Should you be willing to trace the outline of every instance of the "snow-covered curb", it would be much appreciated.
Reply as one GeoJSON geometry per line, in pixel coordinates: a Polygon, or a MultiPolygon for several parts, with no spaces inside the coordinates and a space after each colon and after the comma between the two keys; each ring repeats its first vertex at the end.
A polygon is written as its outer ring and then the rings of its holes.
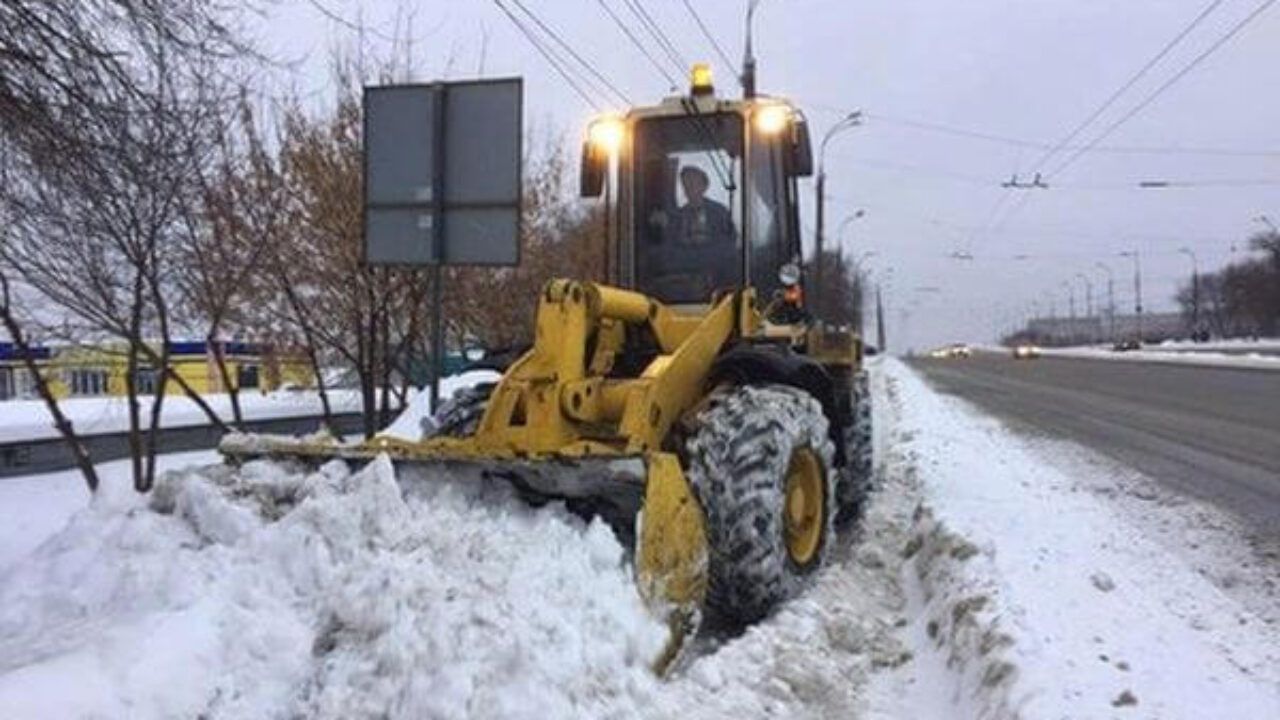
{"type": "MultiPolygon", "coordinates": [[[[1246,591],[1238,574],[1229,586],[1175,549],[1187,537],[1203,535],[1221,543],[1229,531],[1199,532],[1208,523],[1220,522],[1218,514],[1116,474],[1113,465],[1084,463],[1074,445],[1039,443],[1020,437],[956,399],[940,396],[902,364],[887,365],[890,400],[899,417],[888,463],[893,483],[917,487],[924,502],[916,514],[914,534],[903,553],[912,559],[905,583],[911,604],[913,646],[931,645],[938,650],[906,671],[915,685],[941,683],[946,716],[974,718],[1111,718],[1136,709],[1139,716],[1177,719],[1270,717],[1280,705],[1280,633],[1274,618],[1258,613],[1223,589],[1246,591]],[[1144,495],[1141,519],[1121,502],[1127,486],[1144,495]],[[1167,523],[1172,531],[1168,537],[1154,534],[1167,523]]],[[[1258,575],[1259,607],[1264,612],[1275,604],[1274,588],[1258,575]]],[[[1241,543],[1241,552],[1223,552],[1223,560],[1248,556],[1241,543]]]]}

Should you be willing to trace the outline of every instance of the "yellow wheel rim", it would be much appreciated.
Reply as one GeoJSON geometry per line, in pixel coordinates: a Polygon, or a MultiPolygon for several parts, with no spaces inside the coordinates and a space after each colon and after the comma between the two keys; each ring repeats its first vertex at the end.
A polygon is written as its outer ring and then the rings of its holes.
{"type": "Polygon", "coordinates": [[[825,527],[824,473],[818,457],[809,447],[803,447],[793,452],[786,474],[785,489],[784,523],[788,553],[795,564],[804,565],[812,561],[818,550],[825,527]]]}

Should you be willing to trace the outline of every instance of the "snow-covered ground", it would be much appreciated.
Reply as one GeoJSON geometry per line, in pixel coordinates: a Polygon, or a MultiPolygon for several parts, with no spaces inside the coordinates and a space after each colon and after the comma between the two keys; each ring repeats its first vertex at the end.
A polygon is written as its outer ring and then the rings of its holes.
{"type": "Polygon", "coordinates": [[[1152,347],[1164,350],[1209,351],[1226,350],[1238,352],[1259,351],[1280,351],[1280,338],[1261,338],[1257,339],[1237,338],[1219,339],[1201,343],[1187,340],[1166,340],[1152,347]]]}
{"type": "MultiPolygon", "coordinates": [[[[79,397],[62,400],[59,405],[79,433],[86,434],[121,432],[128,428],[128,407],[125,397],[79,397]]],[[[258,420],[319,415],[322,411],[320,399],[315,390],[279,390],[265,394],[253,391],[241,392],[240,402],[244,418],[258,420]]],[[[58,437],[45,404],[39,400],[0,401],[0,442],[58,437]]],[[[161,421],[163,427],[207,424],[207,416],[197,404],[185,396],[172,395],[165,397],[161,421]]],[[[456,388],[497,377],[492,371],[478,370],[442,378],[441,393],[447,398],[456,388]]],[[[331,389],[328,393],[333,412],[359,412],[362,400],[358,390],[331,389]]],[[[428,393],[410,390],[407,415],[401,416],[409,423],[415,423],[422,414],[430,412],[428,393]]],[[[230,420],[232,416],[229,396],[224,393],[203,395],[203,399],[223,419],[230,420]]],[[[142,397],[143,422],[148,423],[151,397],[142,397]]]]}
{"type": "MultiPolygon", "coordinates": [[[[1204,366],[1246,368],[1268,370],[1280,370],[1280,356],[1260,354],[1255,352],[1241,353],[1229,353],[1218,351],[1196,351],[1168,349],[1163,346],[1152,346],[1139,350],[1117,352],[1105,347],[1042,348],[1044,355],[1130,362],[1152,362],[1204,366]]],[[[1006,348],[999,352],[1010,352],[1006,348]]]]}
{"type": "MultiPolygon", "coordinates": [[[[125,397],[78,397],[62,400],[59,405],[79,433],[88,434],[120,432],[128,429],[128,405],[125,397]]],[[[266,393],[246,392],[240,394],[241,409],[247,419],[266,419],[318,415],[323,411],[319,397],[312,389],[266,393]]],[[[10,400],[0,402],[0,442],[58,437],[46,407],[42,400],[10,400]]],[[[208,420],[203,410],[187,396],[170,395],[165,398],[162,409],[161,426],[166,427],[207,424],[208,420]]],[[[359,411],[361,400],[359,391],[338,389],[329,391],[331,406],[335,412],[359,411]]],[[[232,416],[229,396],[223,392],[202,397],[221,418],[230,420],[232,416]]],[[[152,396],[143,396],[142,401],[143,423],[148,422],[152,396]]]]}
{"type": "Polygon", "coordinates": [[[637,597],[626,551],[604,525],[579,519],[555,504],[534,511],[501,487],[468,487],[441,477],[418,483],[380,461],[353,473],[335,462],[313,473],[266,462],[171,471],[150,499],[120,489],[102,493],[86,507],[83,494],[42,489],[50,476],[0,483],[0,528],[18,517],[47,516],[0,556],[0,713],[3,718],[575,718],[743,717],[882,718],[1272,718],[1280,704],[1275,572],[1239,539],[1231,521],[1071,446],[1017,436],[968,406],[930,391],[906,366],[886,359],[874,379],[881,488],[856,542],[846,541],[811,590],[739,637],[701,638],[672,678],[658,679],[647,669],[667,635],[637,597]]]}
{"type": "Polygon", "coordinates": [[[959,400],[938,395],[905,366],[888,366],[887,397],[898,417],[887,460],[887,488],[919,493],[922,500],[907,553],[912,557],[904,577],[910,608],[909,647],[934,647],[898,673],[898,696],[912,698],[911,688],[931,688],[952,706],[947,714],[907,713],[900,716],[996,718],[1272,718],[1280,711],[1280,594],[1274,550],[1254,549],[1244,528],[1214,510],[1166,492],[1155,482],[1070,444],[1018,435],[959,400]]]}

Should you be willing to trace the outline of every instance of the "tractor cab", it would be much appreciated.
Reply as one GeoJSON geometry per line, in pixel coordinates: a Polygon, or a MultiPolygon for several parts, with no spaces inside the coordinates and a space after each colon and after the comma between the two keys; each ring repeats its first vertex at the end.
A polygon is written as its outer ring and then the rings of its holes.
{"type": "Polygon", "coordinates": [[[609,282],[675,305],[706,305],[717,291],[752,286],[762,299],[784,289],[780,274],[792,276],[801,256],[796,179],[813,171],[807,125],[799,111],[783,99],[761,97],[733,100],[716,97],[706,65],[694,67],[690,95],[667,98],[656,106],[631,109],[627,114],[598,117],[590,124],[582,155],[581,190],[583,197],[604,197],[609,230],[609,282]]]}

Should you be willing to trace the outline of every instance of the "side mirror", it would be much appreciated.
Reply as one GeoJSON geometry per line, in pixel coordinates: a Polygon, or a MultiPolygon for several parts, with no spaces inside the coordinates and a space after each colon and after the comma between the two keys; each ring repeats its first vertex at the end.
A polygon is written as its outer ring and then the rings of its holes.
{"type": "Polygon", "coordinates": [[[810,135],[807,120],[799,116],[794,124],[794,135],[789,150],[788,166],[790,174],[794,177],[810,177],[814,172],[810,135]]]}
{"type": "Polygon", "coordinates": [[[605,176],[608,166],[608,155],[600,151],[597,145],[588,141],[583,143],[582,149],[580,173],[580,197],[599,197],[602,193],[605,176]]]}

